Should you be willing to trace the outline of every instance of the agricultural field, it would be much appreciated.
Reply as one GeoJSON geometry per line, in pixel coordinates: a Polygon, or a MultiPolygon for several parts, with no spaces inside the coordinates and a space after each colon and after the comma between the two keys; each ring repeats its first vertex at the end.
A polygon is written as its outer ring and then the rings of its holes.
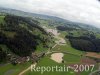
{"type": "MultiPolygon", "coordinates": [[[[57,66],[64,66],[64,65],[68,66],[72,66],[76,64],[80,65],[85,63],[89,63],[88,62],[84,62],[81,60],[85,59],[83,60],[87,60],[87,59],[77,56],[70,54],[64,54],[63,60],[66,62],[62,63],[58,63],[51,59],[51,54],[50,54],[47,56],[42,58],[38,63],[36,67],[39,67],[37,66],[42,67],[46,67],[50,66],[48,67],[57,66]]],[[[92,71],[75,72],[73,69],[70,69],[66,72],[46,72],[48,71],[44,72],[43,73],[42,75],[62,75],[60,74],[67,75],[77,75],[75,74],[83,75],[87,75],[92,71]]],[[[25,75],[41,75],[41,72],[42,71],[36,72],[30,70],[26,72],[25,75]]],[[[97,67],[96,64],[93,70],[93,71],[97,70],[97,67]]],[[[91,64],[93,62],[94,64],[93,60],[90,59],[91,60],[91,64]]],[[[89,60],[89,59],[88,59],[88,60],[89,60]]]]}

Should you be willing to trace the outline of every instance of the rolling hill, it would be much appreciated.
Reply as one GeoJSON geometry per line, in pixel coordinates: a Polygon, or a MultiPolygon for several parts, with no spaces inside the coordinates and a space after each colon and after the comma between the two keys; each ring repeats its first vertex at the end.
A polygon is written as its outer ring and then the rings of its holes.
{"type": "Polygon", "coordinates": [[[36,21],[32,19],[25,17],[16,16],[12,15],[6,15],[4,16],[0,16],[0,59],[1,57],[0,61],[4,60],[4,59],[7,55],[8,54],[12,54],[20,56],[30,56],[32,52],[33,52],[38,49],[36,48],[39,46],[46,48],[50,47],[49,44],[52,43],[51,39],[53,38],[42,28],[38,25],[38,21],[36,21]]]}

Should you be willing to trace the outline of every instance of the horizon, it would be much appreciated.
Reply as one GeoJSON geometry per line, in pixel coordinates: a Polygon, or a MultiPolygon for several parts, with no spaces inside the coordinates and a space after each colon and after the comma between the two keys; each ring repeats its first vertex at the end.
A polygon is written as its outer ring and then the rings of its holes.
{"type": "Polygon", "coordinates": [[[77,1],[71,0],[66,0],[68,1],[61,0],[63,1],[57,0],[52,1],[50,0],[43,0],[45,1],[37,0],[27,0],[29,1],[25,0],[22,1],[18,0],[10,0],[4,1],[6,0],[0,0],[0,7],[8,8],[12,9],[21,10],[21,11],[33,13],[46,15],[49,16],[53,16],[68,20],[74,22],[83,23],[95,26],[95,27],[99,27],[100,29],[100,24],[99,26],[100,22],[99,21],[100,17],[98,16],[100,12],[100,5],[98,0],[75,0],[77,1]]]}

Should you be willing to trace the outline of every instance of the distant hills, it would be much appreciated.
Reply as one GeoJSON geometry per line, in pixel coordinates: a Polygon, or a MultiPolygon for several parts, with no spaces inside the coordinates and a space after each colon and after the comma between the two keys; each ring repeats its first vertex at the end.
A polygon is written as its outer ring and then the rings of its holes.
{"type": "Polygon", "coordinates": [[[4,8],[0,7],[0,12],[4,14],[4,13],[13,14],[18,16],[31,17],[35,18],[48,19],[55,19],[56,21],[56,19],[60,21],[61,19],[61,21],[65,19],[62,19],[57,17],[45,15],[33,13],[27,12],[22,11],[8,8],[4,8]]]}
{"type": "Polygon", "coordinates": [[[32,13],[28,12],[26,12],[19,10],[7,8],[0,7],[0,13],[4,13],[2,14],[7,13],[5,14],[9,13],[7,14],[13,14],[14,15],[27,17],[38,18],[47,20],[51,20],[54,21],[52,20],[59,22],[64,22],[65,24],[69,23],[67,24],[73,24],[74,23],[74,25],[80,25],[84,27],[86,26],[86,28],[89,27],[90,28],[91,27],[96,28],[92,26],[87,24],[80,23],[74,22],[67,20],[63,19],[58,17],[45,15],[41,14],[32,13]]]}
{"type": "Polygon", "coordinates": [[[19,16],[29,17],[37,19],[42,19],[47,20],[53,23],[57,22],[55,23],[58,23],[55,25],[67,25],[71,26],[69,25],[73,26],[71,25],[75,26],[79,26],[85,28],[83,29],[94,30],[100,32],[100,29],[95,27],[94,26],[82,23],[73,22],[68,20],[63,19],[58,17],[45,15],[33,13],[26,12],[18,10],[8,8],[4,8],[0,7],[0,13],[3,14],[11,14],[19,16]]]}

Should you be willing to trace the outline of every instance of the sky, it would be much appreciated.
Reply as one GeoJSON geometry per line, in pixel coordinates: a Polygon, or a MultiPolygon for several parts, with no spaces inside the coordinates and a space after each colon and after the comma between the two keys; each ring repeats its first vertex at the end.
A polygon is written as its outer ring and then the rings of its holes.
{"type": "Polygon", "coordinates": [[[11,8],[25,11],[30,12],[41,14],[49,15],[54,16],[55,16],[69,20],[77,22],[80,22],[94,25],[95,26],[100,28],[100,3],[98,0],[0,0],[0,6],[3,7],[11,8]]]}

